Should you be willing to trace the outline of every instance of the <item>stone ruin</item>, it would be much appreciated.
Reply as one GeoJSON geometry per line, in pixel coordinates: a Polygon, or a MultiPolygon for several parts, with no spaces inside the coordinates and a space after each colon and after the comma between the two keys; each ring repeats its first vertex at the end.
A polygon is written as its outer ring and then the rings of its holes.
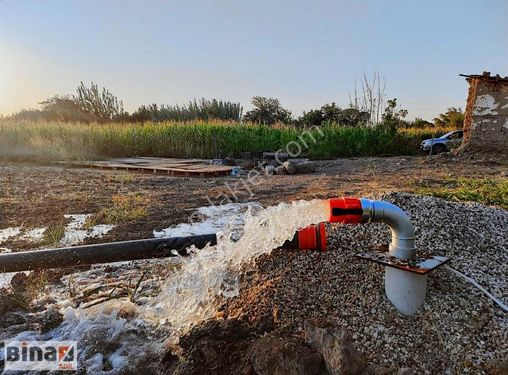
{"type": "Polygon", "coordinates": [[[491,76],[489,72],[485,72],[481,75],[460,75],[465,77],[469,84],[469,89],[464,122],[464,136],[461,148],[473,151],[501,152],[505,153],[508,152],[508,77],[491,76]]]}

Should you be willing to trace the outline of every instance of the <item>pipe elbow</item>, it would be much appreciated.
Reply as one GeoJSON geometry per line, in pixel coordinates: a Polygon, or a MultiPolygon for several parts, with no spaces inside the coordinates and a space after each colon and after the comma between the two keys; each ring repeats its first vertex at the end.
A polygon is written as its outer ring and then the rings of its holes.
{"type": "Polygon", "coordinates": [[[402,209],[395,205],[384,201],[376,201],[365,199],[361,199],[362,212],[362,221],[366,222],[370,221],[375,222],[381,222],[386,224],[390,227],[392,234],[392,240],[390,244],[390,254],[398,258],[405,259],[416,259],[415,236],[415,230],[408,215],[402,209]]]}

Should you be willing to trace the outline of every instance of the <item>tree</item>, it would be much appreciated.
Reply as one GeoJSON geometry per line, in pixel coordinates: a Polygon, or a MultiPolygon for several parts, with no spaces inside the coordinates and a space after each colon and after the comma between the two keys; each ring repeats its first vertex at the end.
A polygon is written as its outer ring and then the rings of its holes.
{"type": "Polygon", "coordinates": [[[93,116],[90,113],[83,111],[75,99],[68,95],[61,97],[55,94],[55,96],[39,103],[42,108],[42,112],[46,113],[46,117],[52,120],[68,122],[73,121],[89,122],[94,120],[93,116]]]}
{"type": "Polygon", "coordinates": [[[322,110],[320,109],[314,109],[316,110],[311,110],[307,112],[303,112],[303,115],[299,117],[298,122],[300,125],[307,126],[320,126],[324,120],[324,115],[322,110]]]}
{"type": "Polygon", "coordinates": [[[442,127],[450,127],[459,128],[463,127],[464,119],[464,114],[461,108],[449,107],[446,112],[438,115],[433,121],[435,126],[442,127]]]}
{"type": "Polygon", "coordinates": [[[399,127],[402,125],[407,126],[409,123],[403,119],[408,115],[408,112],[406,109],[397,109],[397,99],[395,98],[387,101],[387,105],[382,116],[383,120],[383,125],[388,126],[395,128],[399,127]]]}
{"type": "Polygon", "coordinates": [[[424,128],[434,126],[434,124],[426,120],[417,117],[410,123],[410,127],[417,128],[424,128]]]}
{"type": "Polygon", "coordinates": [[[94,120],[100,122],[104,122],[122,119],[127,115],[123,108],[123,104],[121,100],[119,101],[110,91],[103,87],[100,91],[98,85],[92,82],[90,87],[85,86],[83,82],[81,82],[77,90],[77,95],[73,96],[73,99],[77,104],[80,110],[93,116],[94,120]]]}
{"type": "Polygon", "coordinates": [[[355,81],[354,95],[349,94],[350,107],[355,109],[360,112],[365,112],[369,114],[368,125],[375,125],[380,123],[383,117],[383,111],[385,99],[386,82],[381,77],[379,72],[375,72],[373,75],[372,80],[369,80],[364,72],[361,90],[361,95],[358,96],[357,86],[355,81]]]}
{"type": "Polygon", "coordinates": [[[290,124],[293,122],[292,115],[290,111],[282,107],[278,99],[258,96],[254,96],[251,101],[255,108],[245,114],[244,121],[268,125],[272,125],[278,122],[285,124],[290,124]]]}
{"type": "Polygon", "coordinates": [[[343,110],[342,110],[337,120],[337,124],[338,123],[345,126],[362,126],[368,124],[371,117],[370,112],[361,111],[355,108],[348,108],[343,110]]]}

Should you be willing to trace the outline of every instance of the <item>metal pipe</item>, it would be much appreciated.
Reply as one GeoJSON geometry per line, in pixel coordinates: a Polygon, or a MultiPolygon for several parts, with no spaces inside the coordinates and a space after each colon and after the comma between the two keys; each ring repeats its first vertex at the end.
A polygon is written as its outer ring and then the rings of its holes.
{"type": "MultiPolygon", "coordinates": [[[[414,228],[408,215],[401,209],[395,205],[387,202],[352,198],[337,198],[329,200],[330,212],[330,222],[350,223],[383,222],[391,228],[391,242],[389,248],[389,254],[399,259],[416,260],[415,235],[414,228]]],[[[427,285],[427,275],[420,275],[392,267],[385,267],[385,292],[388,298],[400,313],[407,315],[413,315],[423,303],[426,295],[427,285]]]]}
{"type": "Polygon", "coordinates": [[[392,236],[389,249],[390,255],[400,259],[412,260],[416,259],[415,236],[414,228],[408,215],[396,205],[382,201],[376,201],[365,199],[360,199],[362,210],[361,222],[381,222],[386,224],[390,227],[392,236]]]}
{"type": "Polygon", "coordinates": [[[391,228],[392,236],[390,247],[390,254],[398,258],[410,260],[416,258],[415,239],[415,231],[408,215],[401,209],[395,205],[387,202],[353,198],[335,198],[329,200],[330,212],[329,221],[350,224],[370,222],[382,222],[386,224],[391,228]]]}

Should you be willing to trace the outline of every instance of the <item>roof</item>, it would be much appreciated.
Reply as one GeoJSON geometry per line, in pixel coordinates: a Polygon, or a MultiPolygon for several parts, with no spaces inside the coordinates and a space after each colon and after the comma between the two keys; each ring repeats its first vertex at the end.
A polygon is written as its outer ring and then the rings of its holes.
{"type": "Polygon", "coordinates": [[[467,80],[472,79],[479,79],[485,81],[493,82],[497,83],[508,84],[508,76],[502,77],[498,74],[492,77],[490,72],[483,72],[481,75],[477,74],[465,75],[467,74],[460,74],[460,76],[466,77],[467,80]]]}

